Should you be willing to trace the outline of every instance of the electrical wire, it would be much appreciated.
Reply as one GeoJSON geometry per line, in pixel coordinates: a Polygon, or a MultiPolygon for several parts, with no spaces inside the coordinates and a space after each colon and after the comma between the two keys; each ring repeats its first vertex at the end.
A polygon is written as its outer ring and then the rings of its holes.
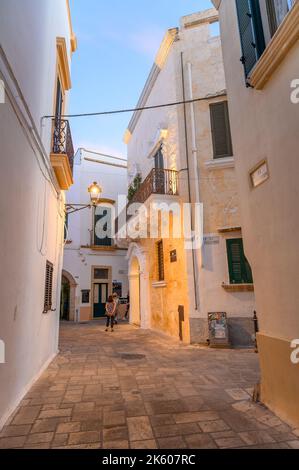
{"type": "MultiPolygon", "coordinates": [[[[180,101],[148,106],[132,108],[128,109],[124,109],[105,111],[86,113],[70,114],[62,115],[61,118],[89,117],[95,116],[106,115],[111,115],[116,114],[136,112],[141,111],[155,109],[180,105],[190,104],[191,103],[203,101],[221,96],[226,96],[225,90],[221,90],[223,91],[213,94],[209,94],[204,97],[200,98],[196,98],[191,100],[184,100],[180,101]]],[[[46,115],[41,119],[46,119],[50,118],[53,119],[56,117],[53,115],[46,115]]]]}

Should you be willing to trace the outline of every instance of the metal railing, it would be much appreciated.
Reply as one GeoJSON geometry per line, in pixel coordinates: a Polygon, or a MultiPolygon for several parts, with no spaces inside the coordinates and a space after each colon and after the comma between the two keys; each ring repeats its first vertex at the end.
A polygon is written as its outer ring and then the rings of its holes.
{"type": "Polygon", "coordinates": [[[171,195],[178,195],[178,172],[174,170],[165,169],[161,169],[153,168],[145,179],[141,184],[139,188],[129,202],[129,205],[133,203],[144,203],[152,194],[171,195]]]}
{"type": "Polygon", "coordinates": [[[52,150],[54,154],[67,154],[68,158],[71,169],[73,172],[74,155],[74,151],[72,139],[69,122],[68,120],[58,119],[53,119],[53,145],[52,150]]]}

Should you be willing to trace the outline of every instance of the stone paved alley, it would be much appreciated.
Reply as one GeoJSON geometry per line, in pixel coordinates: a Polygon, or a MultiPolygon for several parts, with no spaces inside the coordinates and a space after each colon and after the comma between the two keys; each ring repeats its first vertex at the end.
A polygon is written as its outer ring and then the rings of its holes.
{"type": "Polygon", "coordinates": [[[216,350],[183,345],[167,337],[124,324],[117,326],[114,333],[105,333],[101,323],[80,324],[63,323],[61,327],[60,354],[30,391],[1,433],[0,448],[182,448],[299,448],[299,441],[294,431],[261,405],[253,404],[250,399],[252,388],[259,378],[258,357],[252,350],[216,350]]]}

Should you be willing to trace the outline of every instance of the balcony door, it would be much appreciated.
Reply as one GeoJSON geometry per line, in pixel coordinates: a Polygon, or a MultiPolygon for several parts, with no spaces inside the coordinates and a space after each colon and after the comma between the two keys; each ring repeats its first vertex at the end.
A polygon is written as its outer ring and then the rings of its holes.
{"type": "Polygon", "coordinates": [[[156,153],[154,157],[154,169],[153,188],[153,192],[157,194],[165,194],[165,188],[164,167],[164,159],[162,149],[162,145],[161,145],[156,153]]]}

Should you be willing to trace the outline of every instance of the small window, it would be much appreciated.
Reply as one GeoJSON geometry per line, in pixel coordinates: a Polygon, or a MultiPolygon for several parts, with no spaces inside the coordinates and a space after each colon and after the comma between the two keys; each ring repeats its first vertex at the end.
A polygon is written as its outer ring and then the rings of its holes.
{"type": "Polygon", "coordinates": [[[157,243],[157,252],[158,270],[158,279],[159,281],[163,281],[164,279],[164,259],[163,246],[163,242],[162,240],[157,243]]]}
{"type": "Polygon", "coordinates": [[[95,268],[94,271],[94,279],[99,280],[107,280],[109,277],[108,269],[102,268],[95,268]]]}
{"type": "Polygon", "coordinates": [[[52,298],[53,278],[53,264],[48,261],[47,260],[46,267],[45,285],[44,304],[44,313],[47,313],[52,307],[52,298]]]}
{"type": "Polygon", "coordinates": [[[213,147],[213,152],[214,158],[221,158],[228,157],[233,155],[232,148],[231,136],[228,107],[226,100],[221,102],[210,104],[210,112],[211,124],[213,147]]]}
{"type": "Polygon", "coordinates": [[[229,270],[230,284],[252,284],[253,280],[251,268],[245,256],[243,246],[243,241],[240,237],[240,239],[230,239],[226,240],[227,246],[227,253],[229,270]]]}
{"type": "Polygon", "coordinates": [[[82,297],[82,304],[89,304],[90,300],[90,290],[83,290],[81,291],[82,297]]]}

